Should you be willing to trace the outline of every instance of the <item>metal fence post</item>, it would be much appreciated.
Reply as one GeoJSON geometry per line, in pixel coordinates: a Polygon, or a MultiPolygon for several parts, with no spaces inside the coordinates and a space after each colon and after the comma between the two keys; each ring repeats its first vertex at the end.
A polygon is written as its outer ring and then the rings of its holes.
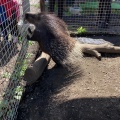
{"type": "MultiPolygon", "coordinates": [[[[22,4],[23,12],[23,19],[24,17],[26,12],[30,12],[30,1],[28,0],[22,0],[22,4]]],[[[24,20],[24,22],[25,22],[25,21],[24,20]]]]}

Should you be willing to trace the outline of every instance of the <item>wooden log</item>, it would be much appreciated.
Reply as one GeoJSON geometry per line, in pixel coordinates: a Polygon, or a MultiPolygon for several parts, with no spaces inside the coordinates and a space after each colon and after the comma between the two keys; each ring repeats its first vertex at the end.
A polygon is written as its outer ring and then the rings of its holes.
{"type": "Polygon", "coordinates": [[[26,81],[26,85],[30,85],[34,83],[34,81],[35,83],[37,79],[38,81],[38,79],[42,74],[43,72],[50,60],[50,56],[47,54],[43,52],[42,52],[41,56],[37,59],[36,60],[33,64],[32,66],[28,67],[26,71],[25,70],[24,81],[26,81]]]}

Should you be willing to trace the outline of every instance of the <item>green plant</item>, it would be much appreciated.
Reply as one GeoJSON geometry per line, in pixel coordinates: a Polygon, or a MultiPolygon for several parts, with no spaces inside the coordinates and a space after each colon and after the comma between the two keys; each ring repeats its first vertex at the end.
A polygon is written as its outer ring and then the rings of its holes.
{"type": "Polygon", "coordinates": [[[33,41],[29,41],[28,44],[29,45],[33,45],[34,42],[33,41]]]}
{"type": "Polygon", "coordinates": [[[40,6],[39,4],[34,4],[33,6],[37,8],[41,7],[40,6]]]}
{"type": "Polygon", "coordinates": [[[80,27],[77,29],[77,33],[80,34],[86,33],[86,29],[82,27],[80,27]]]}
{"type": "Polygon", "coordinates": [[[28,67],[26,59],[25,61],[24,59],[23,64],[21,68],[21,72],[20,70],[19,74],[21,77],[24,75],[25,71],[27,68],[28,67]]]}

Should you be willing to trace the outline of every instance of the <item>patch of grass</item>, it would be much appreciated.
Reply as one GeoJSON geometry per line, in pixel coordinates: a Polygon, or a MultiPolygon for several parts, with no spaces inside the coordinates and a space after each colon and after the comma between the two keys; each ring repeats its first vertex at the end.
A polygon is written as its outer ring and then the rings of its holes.
{"type": "Polygon", "coordinates": [[[7,72],[5,72],[2,77],[4,78],[8,78],[9,79],[11,75],[11,73],[7,72]]]}
{"type": "Polygon", "coordinates": [[[22,37],[20,35],[18,38],[19,42],[22,42],[22,37]]]}
{"type": "Polygon", "coordinates": [[[33,4],[35,5],[31,5],[37,8],[40,8],[40,5],[38,4],[33,4]]]}
{"type": "Polygon", "coordinates": [[[22,86],[17,86],[14,90],[15,95],[14,96],[15,99],[20,100],[23,92],[24,90],[22,86]]]}
{"type": "Polygon", "coordinates": [[[34,42],[32,41],[28,41],[28,45],[33,45],[34,42]]]}
{"type": "Polygon", "coordinates": [[[27,68],[28,67],[27,62],[25,59],[23,62],[23,65],[22,65],[20,73],[19,74],[21,78],[24,74],[25,72],[25,71],[27,68]]]}
{"type": "Polygon", "coordinates": [[[33,55],[31,53],[27,53],[26,56],[26,58],[29,58],[33,55]]]}

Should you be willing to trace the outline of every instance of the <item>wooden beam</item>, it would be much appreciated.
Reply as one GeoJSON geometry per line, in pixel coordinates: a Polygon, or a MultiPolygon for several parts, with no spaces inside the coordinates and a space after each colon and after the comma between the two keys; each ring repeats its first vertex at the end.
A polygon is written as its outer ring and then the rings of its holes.
{"type": "Polygon", "coordinates": [[[26,80],[26,85],[30,85],[37,81],[40,76],[41,76],[43,72],[50,60],[50,56],[47,54],[43,52],[42,52],[41,56],[37,59],[36,60],[33,64],[32,66],[28,67],[29,68],[25,71],[24,80],[25,82],[26,80]]]}

